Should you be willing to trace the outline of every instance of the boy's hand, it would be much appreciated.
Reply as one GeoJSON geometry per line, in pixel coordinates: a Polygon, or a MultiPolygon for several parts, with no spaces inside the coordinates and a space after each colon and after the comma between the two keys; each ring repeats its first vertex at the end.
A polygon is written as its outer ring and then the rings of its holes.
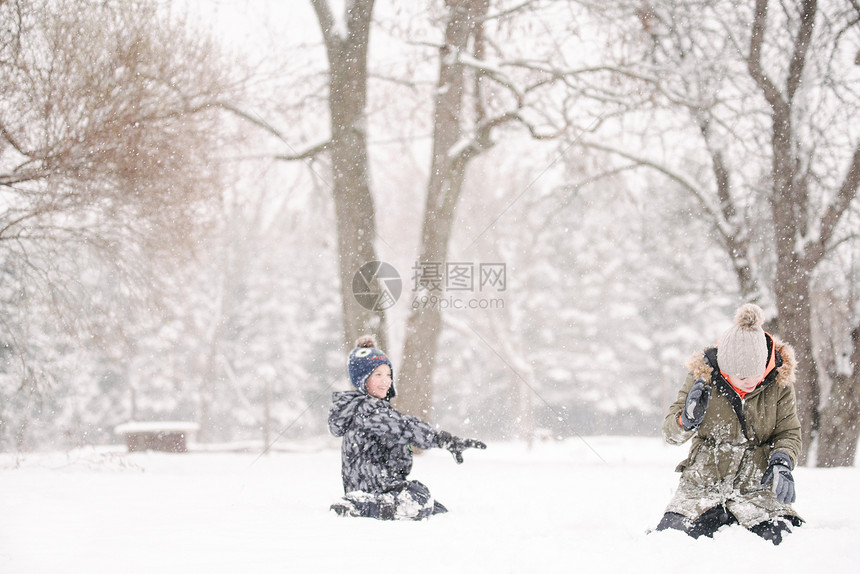
{"type": "Polygon", "coordinates": [[[465,449],[470,448],[486,449],[486,444],[480,441],[473,439],[462,439],[452,435],[445,431],[441,431],[438,435],[438,444],[440,448],[444,448],[452,453],[458,465],[463,462],[462,454],[465,449]]]}

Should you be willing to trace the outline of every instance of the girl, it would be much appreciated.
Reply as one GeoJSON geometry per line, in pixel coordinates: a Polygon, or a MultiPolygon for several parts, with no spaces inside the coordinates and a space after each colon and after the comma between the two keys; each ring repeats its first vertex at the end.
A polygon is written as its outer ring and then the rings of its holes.
{"type": "Polygon", "coordinates": [[[757,305],[747,304],[737,310],[733,326],[723,334],[717,346],[695,355],[687,363],[689,373],[663,424],[664,439],[675,446],[692,439],[689,455],[677,468],[681,475],[679,486],[656,530],[679,529],[696,538],[702,535],[711,537],[723,525],[738,523],[776,545],[791,528],[803,522],[790,505],[796,499],[792,472],[801,448],[800,425],[797,413],[793,383],[795,378],[795,357],[792,347],[762,330],[763,312],[757,305]]]}

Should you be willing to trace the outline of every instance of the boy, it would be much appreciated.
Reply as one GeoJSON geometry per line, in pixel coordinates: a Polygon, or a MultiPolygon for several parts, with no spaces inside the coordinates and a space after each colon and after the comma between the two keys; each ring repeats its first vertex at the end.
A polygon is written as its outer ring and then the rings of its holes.
{"type": "Polygon", "coordinates": [[[328,420],[331,433],[342,438],[342,475],[345,497],[330,507],[339,515],[370,517],[385,520],[420,520],[448,510],[434,500],[426,486],[415,480],[406,480],[412,465],[412,446],[423,449],[438,447],[450,450],[458,464],[463,462],[462,453],[466,448],[487,448],[484,443],[470,439],[463,440],[443,431],[435,431],[428,423],[396,411],[389,403],[396,394],[393,379],[391,362],[370,337],[362,337],[349,355],[348,368],[351,382],[356,390],[334,393],[328,420]]]}

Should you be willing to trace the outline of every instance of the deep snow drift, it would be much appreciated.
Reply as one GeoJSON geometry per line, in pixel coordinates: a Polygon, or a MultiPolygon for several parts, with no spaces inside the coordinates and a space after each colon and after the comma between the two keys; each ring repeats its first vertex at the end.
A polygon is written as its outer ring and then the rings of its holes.
{"type": "Polygon", "coordinates": [[[4,574],[110,573],[365,572],[636,572],[640,574],[672,571],[725,572],[739,568],[750,571],[853,571],[860,560],[860,469],[796,469],[798,499],[795,507],[808,522],[777,548],[737,526],[722,529],[714,539],[692,540],[680,532],[645,533],[657,523],[678,479],[673,466],[686,455],[686,447],[666,447],[658,438],[591,437],[533,445],[491,442],[486,451],[466,451],[464,465],[457,466],[449,453],[435,449],[416,458],[412,477],[424,482],[451,511],[423,522],[388,522],[338,517],[327,509],[341,494],[338,440],[277,446],[283,450],[258,458],[256,453],[127,454],[120,448],[79,450],[68,454],[0,455],[0,571],[4,574]]]}

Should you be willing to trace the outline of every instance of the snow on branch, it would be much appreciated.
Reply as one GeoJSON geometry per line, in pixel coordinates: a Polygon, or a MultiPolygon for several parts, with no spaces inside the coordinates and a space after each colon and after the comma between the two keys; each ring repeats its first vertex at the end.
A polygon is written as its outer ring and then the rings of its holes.
{"type": "Polygon", "coordinates": [[[275,159],[283,161],[293,161],[310,159],[327,150],[331,140],[327,140],[302,151],[295,151],[280,131],[254,113],[247,112],[231,104],[219,101],[218,106],[244,120],[262,129],[281,141],[294,153],[290,154],[280,154],[273,156],[275,159]]]}
{"type": "Polygon", "coordinates": [[[670,169],[666,166],[650,160],[611,146],[594,142],[584,141],[580,144],[585,147],[616,155],[635,163],[640,166],[652,169],[662,174],[680,185],[692,194],[708,215],[715,229],[724,240],[730,238],[733,232],[726,220],[722,217],[719,209],[708,200],[708,194],[694,183],[682,175],[670,169]]]}

